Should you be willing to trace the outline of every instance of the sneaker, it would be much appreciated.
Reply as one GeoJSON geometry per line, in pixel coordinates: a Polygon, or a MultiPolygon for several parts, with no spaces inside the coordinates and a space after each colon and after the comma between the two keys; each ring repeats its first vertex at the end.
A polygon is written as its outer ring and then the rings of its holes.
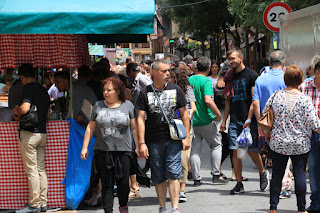
{"type": "Polygon", "coordinates": [[[260,188],[262,191],[266,189],[269,184],[269,171],[267,170],[265,170],[265,172],[260,174],[260,188]]]}
{"type": "Polygon", "coordinates": [[[244,189],[243,184],[240,182],[238,182],[234,188],[230,191],[230,194],[240,194],[245,192],[244,189]]]}
{"type": "Polygon", "coordinates": [[[101,193],[98,194],[94,195],[93,196],[93,197],[88,200],[84,201],[87,205],[93,206],[97,205],[99,200],[101,196],[101,193]]]}
{"type": "Polygon", "coordinates": [[[41,207],[41,212],[56,212],[62,209],[60,208],[52,208],[45,206],[46,207],[41,207]]]}
{"type": "Polygon", "coordinates": [[[19,213],[40,213],[41,209],[39,208],[37,208],[31,207],[28,203],[24,208],[16,211],[14,212],[19,213]]]}
{"type": "Polygon", "coordinates": [[[202,185],[203,182],[200,180],[194,180],[194,186],[198,186],[202,185]]]}
{"type": "Polygon", "coordinates": [[[172,209],[171,213],[180,213],[180,212],[177,207],[176,207],[172,208],[172,209]]]}
{"type": "Polygon", "coordinates": [[[125,207],[119,207],[119,212],[122,213],[128,213],[128,206],[123,206],[125,207]]]}
{"type": "Polygon", "coordinates": [[[229,183],[228,182],[228,180],[226,180],[220,175],[213,175],[212,179],[212,183],[225,184],[229,183]]]}
{"type": "Polygon", "coordinates": [[[184,191],[181,191],[179,195],[179,203],[186,202],[187,200],[187,199],[186,195],[184,191]]]}
{"type": "Polygon", "coordinates": [[[291,196],[291,192],[286,190],[280,194],[279,198],[281,199],[290,198],[291,196]]]}
{"type": "Polygon", "coordinates": [[[160,206],[159,209],[159,213],[167,213],[167,208],[164,206],[160,206]]]}

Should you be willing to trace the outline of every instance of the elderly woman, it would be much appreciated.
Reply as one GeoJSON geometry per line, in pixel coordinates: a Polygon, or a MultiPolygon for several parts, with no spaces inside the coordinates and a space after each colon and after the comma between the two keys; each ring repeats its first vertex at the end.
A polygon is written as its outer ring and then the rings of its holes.
{"type": "Polygon", "coordinates": [[[113,212],[113,200],[114,196],[113,189],[115,182],[117,183],[117,190],[120,208],[119,209],[121,213],[127,213],[128,211],[127,203],[130,190],[129,185],[129,181],[130,169],[133,161],[132,150],[132,140],[129,127],[131,129],[136,146],[139,147],[137,143],[137,135],[136,122],[133,103],[125,100],[125,87],[121,80],[116,77],[110,77],[102,82],[104,100],[99,101],[94,105],[90,121],[86,129],[81,154],[81,158],[85,160],[88,155],[88,144],[94,133],[97,129],[96,140],[94,148],[95,162],[98,173],[102,183],[102,194],[103,206],[106,213],[113,212]]]}
{"type": "Polygon", "coordinates": [[[311,147],[311,143],[310,139],[313,131],[320,133],[320,122],[313,105],[310,97],[301,93],[298,88],[303,79],[303,72],[297,65],[291,65],[285,70],[284,77],[285,84],[287,87],[274,93],[267,102],[265,109],[271,105],[274,114],[274,118],[271,133],[266,135],[266,141],[270,140],[269,144],[271,151],[271,156],[273,160],[272,177],[270,191],[270,209],[269,213],[273,213],[277,212],[277,206],[279,202],[279,196],[282,184],[282,180],[289,157],[291,158],[293,166],[293,173],[295,181],[295,190],[297,198],[298,213],[305,212],[305,206],[306,202],[305,198],[306,194],[306,166],[307,160],[311,147]]]}

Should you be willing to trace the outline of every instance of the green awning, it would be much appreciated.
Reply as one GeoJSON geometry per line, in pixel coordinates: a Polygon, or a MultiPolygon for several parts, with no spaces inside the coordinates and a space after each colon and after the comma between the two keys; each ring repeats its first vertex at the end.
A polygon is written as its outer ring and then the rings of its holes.
{"type": "Polygon", "coordinates": [[[155,2],[151,0],[71,0],[0,0],[0,34],[149,34],[153,33],[153,26],[155,7],[155,2]]]}

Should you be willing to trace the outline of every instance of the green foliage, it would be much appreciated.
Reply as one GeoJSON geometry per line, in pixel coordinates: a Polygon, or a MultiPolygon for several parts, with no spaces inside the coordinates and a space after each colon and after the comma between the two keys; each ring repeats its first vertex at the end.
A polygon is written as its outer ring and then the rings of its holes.
{"type": "MultiPolygon", "coordinates": [[[[202,41],[206,40],[206,36],[211,34],[215,32],[219,32],[223,29],[233,25],[234,19],[230,14],[227,8],[227,0],[211,0],[211,1],[198,4],[190,5],[182,7],[177,7],[169,8],[165,9],[166,14],[173,19],[174,22],[178,24],[180,33],[190,33],[196,38],[202,41]]],[[[162,6],[175,5],[184,5],[190,3],[199,2],[199,0],[166,0],[162,2],[162,6]]]]}
{"type": "MultiPolygon", "coordinates": [[[[180,33],[190,33],[195,38],[202,41],[206,40],[206,36],[211,34],[221,32],[222,29],[227,29],[235,23],[244,28],[248,29],[252,27],[254,28],[259,32],[266,33],[271,32],[264,26],[263,19],[263,13],[266,7],[276,1],[272,0],[211,0],[207,2],[179,7],[169,7],[167,6],[181,5],[185,5],[185,4],[198,2],[201,0],[161,0],[159,3],[167,15],[172,18],[173,21],[178,24],[180,33]]],[[[288,4],[294,11],[317,4],[320,0],[278,0],[288,4]]]]}
{"type": "MultiPolygon", "coordinates": [[[[238,24],[244,28],[248,28],[252,27],[256,29],[260,32],[264,32],[264,33],[268,32],[267,28],[264,26],[263,19],[263,13],[266,7],[270,4],[276,1],[272,0],[228,0],[228,8],[230,12],[235,18],[235,23],[238,24]]],[[[320,3],[319,0],[279,0],[279,1],[287,3],[294,11],[320,3]]]]}

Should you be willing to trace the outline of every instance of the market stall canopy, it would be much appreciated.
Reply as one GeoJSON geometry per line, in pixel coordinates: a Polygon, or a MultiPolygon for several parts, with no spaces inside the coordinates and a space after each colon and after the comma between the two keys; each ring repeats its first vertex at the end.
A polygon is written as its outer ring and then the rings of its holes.
{"type": "Polygon", "coordinates": [[[42,0],[0,0],[0,34],[149,34],[153,33],[153,26],[155,7],[155,2],[152,0],[102,0],[42,0]]]}
{"type": "Polygon", "coordinates": [[[90,58],[88,48],[88,43],[85,35],[61,34],[4,34],[0,36],[0,68],[18,68],[21,64],[30,63],[34,65],[34,67],[45,68],[63,67],[76,68],[80,67],[82,65],[90,65],[90,58]]]}

